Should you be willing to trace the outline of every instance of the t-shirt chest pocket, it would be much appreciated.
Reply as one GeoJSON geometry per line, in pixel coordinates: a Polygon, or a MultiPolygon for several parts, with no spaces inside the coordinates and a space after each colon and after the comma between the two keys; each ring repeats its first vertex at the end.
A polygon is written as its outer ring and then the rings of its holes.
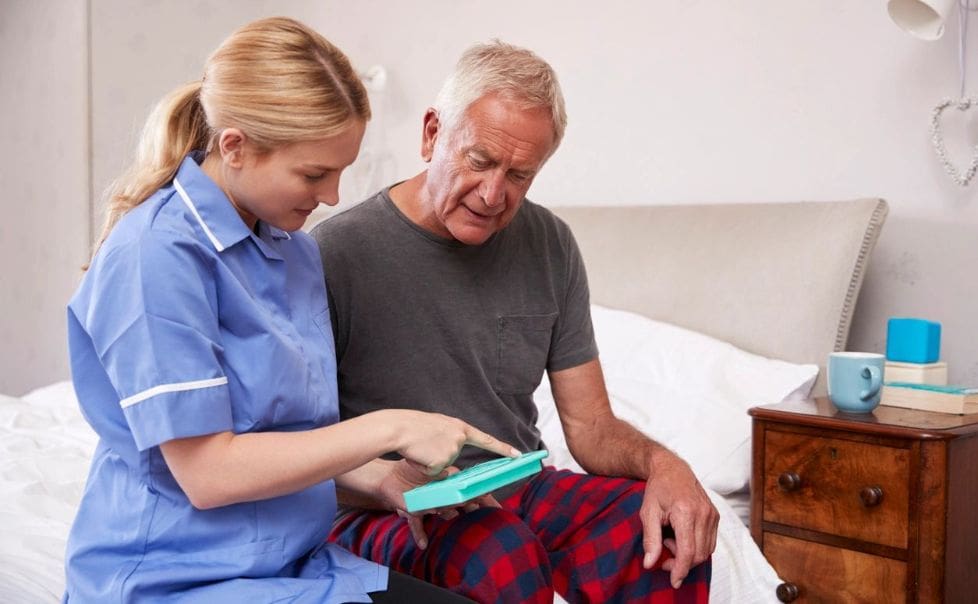
{"type": "Polygon", "coordinates": [[[499,317],[497,325],[497,369],[494,382],[494,389],[501,394],[523,394],[532,393],[541,381],[548,359],[553,329],[558,313],[539,315],[511,315],[499,317]]]}

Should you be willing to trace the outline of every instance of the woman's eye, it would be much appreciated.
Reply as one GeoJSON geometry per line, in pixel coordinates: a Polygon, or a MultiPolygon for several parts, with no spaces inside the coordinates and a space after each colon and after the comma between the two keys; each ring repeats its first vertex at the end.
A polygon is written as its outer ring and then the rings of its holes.
{"type": "Polygon", "coordinates": [[[312,174],[305,174],[305,178],[309,181],[316,181],[320,180],[325,177],[325,171],[324,173],[312,174]]]}

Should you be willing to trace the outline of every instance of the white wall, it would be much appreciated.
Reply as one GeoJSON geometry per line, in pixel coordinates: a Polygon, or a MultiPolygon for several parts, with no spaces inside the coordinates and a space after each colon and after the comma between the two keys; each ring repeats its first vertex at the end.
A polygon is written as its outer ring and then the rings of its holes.
{"type": "MultiPolygon", "coordinates": [[[[219,2],[200,0],[92,0],[92,171],[95,190],[101,190],[121,167],[151,103],[180,81],[198,77],[206,54],[233,28],[260,15],[287,14],[307,21],[344,49],[358,66],[385,65],[389,86],[374,98],[375,117],[367,149],[381,175],[370,176],[367,163],[356,166],[342,191],[350,203],[381,182],[409,176],[421,168],[418,153],[421,114],[459,53],[470,43],[495,37],[532,48],[554,65],[564,86],[570,121],[565,141],[532,188],[531,197],[546,204],[622,204],[816,200],[879,196],[891,202],[891,214],[870,268],[853,327],[850,349],[882,350],[888,316],[924,316],[944,323],[944,356],[950,363],[952,380],[978,382],[978,348],[970,336],[978,325],[971,308],[975,290],[970,274],[978,256],[969,236],[978,220],[978,184],[962,189],[945,175],[930,145],[931,108],[943,97],[958,95],[956,17],[943,40],[928,44],[910,38],[889,21],[884,1],[826,0],[810,2],[658,0],[654,2],[533,1],[415,0],[411,2],[310,0],[219,2]]],[[[978,134],[978,123],[952,111],[948,119],[948,148],[962,154],[978,134]]],[[[978,94],[978,60],[972,60],[969,76],[978,94]]],[[[978,18],[973,18],[972,54],[978,53],[978,18]]]]}
{"type": "Polygon", "coordinates": [[[0,257],[3,263],[0,273],[0,393],[17,394],[68,375],[65,341],[65,305],[81,274],[80,268],[87,258],[89,205],[87,67],[87,7],[85,0],[64,0],[37,2],[30,0],[0,0],[0,141],[0,188],[3,192],[0,225],[0,257]]]}

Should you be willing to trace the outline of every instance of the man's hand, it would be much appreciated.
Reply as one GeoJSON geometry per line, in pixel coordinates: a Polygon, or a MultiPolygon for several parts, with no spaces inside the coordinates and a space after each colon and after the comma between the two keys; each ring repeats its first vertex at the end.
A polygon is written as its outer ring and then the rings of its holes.
{"type": "Polygon", "coordinates": [[[632,426],[616,417],[612,411],[599,361],[595,359],[581,365],[549,374],[552,390],[569,449],[575,458],[587,472],[595,475],[624,476],[646,480],[646,488],[640,513],[643,526],[644,568],[652,568],[665,546],[676,556],[665,562],[662,569],[670,572],[670,580],[674,587],[679,586],[691,567],[706,560],[715,548],[719,514],[687,464],[673,453],[650,439],[632,426]],[[662,538],[662,525],[672,525],[676,540],[662,538]],[[608,447],[608,442],[614,442],[618,446],[608,447]]]}
{"type": "Polygon", "coordinates": [[[403,496],[404,492],[432,481],[459,472],[458,468],[451,466],[436,476],[430,476],[417,464],[401,460],[391,465],[390,471],[380,484],[380,495],[385,505],[407,521],[412,536],[420,549],[427,548],[427,537],[423,524],[423,517],[428,514],[437,514],[447,521],[459,515],[459,508],[463,511],[472,511],[481,507],[502,507],[491,495],[482,495],[457,507],[445,507],[413,513],[407,511],[403,496]]]}
{"type": "Polygon", "coordinates": [[[673,553],[674,558],[664,562],[662,568],[670,573],[670,580],[674,588],[678,588],[692,567],[705,561],[715,549],[719,516],[718,512],[686,463],[666,449],[656,455],[651,467],[640,514],[643,523],[645,557],[642,565],[647,569],[652,567],[661,554],[663,545],[673,553]],[[671,525],[675,535],[675,540],[662,538],[662,525],[671,525]]]}

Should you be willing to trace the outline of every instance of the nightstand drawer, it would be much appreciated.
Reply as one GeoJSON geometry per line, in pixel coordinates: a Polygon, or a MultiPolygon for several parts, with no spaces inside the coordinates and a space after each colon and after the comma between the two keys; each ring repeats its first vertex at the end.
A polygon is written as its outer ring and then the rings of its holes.
{"type": "Polygon", "coordinates": [[[909,506],[909,450],[872,443],[769,430],[765,433],[763,520],[902,549],[907,548],[909,506]]]}
{"type": "Polygon", "coordinates": [[[905,563],[895,560],[770,533],[763,533],[763,552],[785,583],[796,586],[798,595],[794,602],[827,602],[836,603],[859,602],[879,602],[894,603],[906,601],[907,571],[905,563]]]}

